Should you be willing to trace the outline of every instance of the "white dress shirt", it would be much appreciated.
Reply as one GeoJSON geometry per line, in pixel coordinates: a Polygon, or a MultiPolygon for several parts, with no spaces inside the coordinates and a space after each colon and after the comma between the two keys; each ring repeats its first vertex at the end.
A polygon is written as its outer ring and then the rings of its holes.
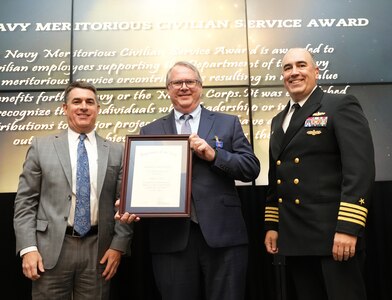
{"type": "MultiPolygon", "coordinates": [[[[98,225],[98,206],[97,183],[97,177],[98,161],[97,146],[95,134],[95,130],[89,133],[86,133],[87,137],[85,140],[85,146],[87,151],[89,163],[90,175],[90,205],[91,225],[98,225]]],[[[76,201],[76,181],[77,159],[77,148],[79,141],[79,136],[80,134],[68,129],[69,152],[71,161],[72,173],[72,202],[69,216],[68,221],[68,226],[73,226],[74,216],[76,201]]]]}
{"type": "Polygon", "coordinates": [[[313,92],[317,87],[318,86],[315,86],[310,94],[305,98],[304,99],[297,102],[293,101],[294,100],[290,99],[290,107],[288,111],[282,124],[283,131],[286,132],[286,131],[289,126],[290,121],[295,109],[293,106],[295,103],[297,103],[302,107],[313,92]]]}
{"type": "MultiPolygon", "coordinates": [[[[197,133],[200,121],[201,111],[201,107],[199,104],[196,109],[192,112],[188,114],[192,116],[192,117],[189,121],[192,131],[192,133],[197,133]]],[[[185,120],[179,118],[184,114],[174,110],[175,121],[176,125],[177,133],[180,133],[181,131],[181,127],[185,120]]]]}

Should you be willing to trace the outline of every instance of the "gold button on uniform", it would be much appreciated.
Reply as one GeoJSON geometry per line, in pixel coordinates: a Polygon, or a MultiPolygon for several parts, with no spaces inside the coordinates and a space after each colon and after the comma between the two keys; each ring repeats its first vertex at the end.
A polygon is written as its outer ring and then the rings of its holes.
{"type": "Polygon", "coordinates": [[[300,200],[298,198],[296,199],[295,200],[295,204],[300,204],[300,200]]]}
{"type": "Polygon", "coordinates": [[[300,159],[299,158],[295,158],[294,161],[297,165],[300,161],[300,159]]]}
{"type": "Polygon", "coordinates": [[[279,178],[277,181],[277,184],[281,184],[281,180],[279,178]]]}
{"type": "Polygon", "coordinates": [[[295,178],[293,182],[295,183],[293,184],[297,184],[295,185],[299,184],[299,179],[297,178],[295,178]]]}
{"type": "Polygon", "coordinates": [[[282,197],[281,199],[280,197],[278,200],[279,203],[282,203],[283,201],[282,197]]]}
{"type": "Polygon", "coordinates": [[[277,160],[276,164],[277,166],[281,165],[281,161],[279,160],[277,160]]]}

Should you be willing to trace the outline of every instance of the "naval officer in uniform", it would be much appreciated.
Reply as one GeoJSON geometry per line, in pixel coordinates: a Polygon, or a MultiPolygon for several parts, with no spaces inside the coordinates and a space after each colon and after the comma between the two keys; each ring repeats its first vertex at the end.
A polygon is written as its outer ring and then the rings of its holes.
{"type": "Polygon", "coordinates": [[[302,48],[293,48],[286,53],[282,61],[284,85],[291,97],[286,109],[274,117],[271,124],[269,185],[265,211],[265,244],[267,253],[285,255],[288,274],[299,300],[329,299],[338,300],[366,300],[366,292],[361,270],[364,254],[363,239],[373,183],[375,178],[374,149],[368,122],[357,99],[351,95],[336,95],[325,93],[317,84],[319,70],[310,52],[302,48]]]}

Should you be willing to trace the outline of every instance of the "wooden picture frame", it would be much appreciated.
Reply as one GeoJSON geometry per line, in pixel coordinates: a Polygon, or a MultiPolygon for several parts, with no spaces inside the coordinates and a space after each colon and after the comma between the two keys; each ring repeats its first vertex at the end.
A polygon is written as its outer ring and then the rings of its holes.
{"type": "Polygon", "coordinates": [[[188,139],[189,135],[127,135],[125,142],[123,169],[123,177],[121,189],[120,205],[119,209],[121,214],[127,212],[142,217],[190,217],[191,185],[192,163],[192,153],[188,139]]]}

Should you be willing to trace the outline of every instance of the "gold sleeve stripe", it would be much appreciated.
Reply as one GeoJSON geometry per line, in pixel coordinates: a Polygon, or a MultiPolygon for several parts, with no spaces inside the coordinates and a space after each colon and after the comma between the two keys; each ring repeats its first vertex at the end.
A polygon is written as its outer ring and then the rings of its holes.
{"type": "Polygon", "coordinates": [[[268,214],[266,213],[270,214],[279,215],[279,212],[277,211],[266,210],[265,213],[268,214]]]}
{"type": "Polygon", "coordinates": [[[278,211],[279,210],[278,207],[271,206],[273,207],[269,206],[266,206],[265,208],[266,212],[267,210],[271,210],[278,211]]]}
{"type": "Polygon", "coordinates": [[[360,221],[366,222],[366,218],[358,215],[344,212],[340,211],[339,214],[339,216],[343,216],[348,217],[355,219],[362,220],[360,221]]]}
{"type": "Polygon", "coordinates": [[[266,218],[265,221],[276,222],[278,223],[280,221],[277,219],[272,219],[266,218]]]}
{"type": "Polygon", "coordinates": [[[366,218],[367,217],[367,213],[363,211],[358,211],[360,210],[344,207],[342,207],[341,205],[340,210],[342,212],[350,212],[356,214],[361,215],[366,218]]]}
{"type": "Polygon", "coordinates": [[[340,204],[341,208],[342,206],[349,207],[353,208],[354,209],[360,210],[366,213],[366,214],[368,213],[368,209],[359,205],[354,204],[346,202],[341,202],[340,204]]]}
{"type": "Polygon", "coordinates": [[[265,221],[268,222],[268,221],[273,222],[279,222],[279,209],[278,207],[270,206],[266,206],[265,209],[265,221]]]}
{"type": "Polygon", "coordinates": [[[342,217],[343,216],[338,216],[338,220],[343,221],[345,221],[358,224],[364,227],[365,227],[365,223],[359,220],[354,219],[350,218],[342,217]]]}
{"type": "Polygon", "coordinates": [[[270,218],[279,219],[279,216],[278,215],[274,215],[266,213],[265,216],[265,218],[270,218]]]}

